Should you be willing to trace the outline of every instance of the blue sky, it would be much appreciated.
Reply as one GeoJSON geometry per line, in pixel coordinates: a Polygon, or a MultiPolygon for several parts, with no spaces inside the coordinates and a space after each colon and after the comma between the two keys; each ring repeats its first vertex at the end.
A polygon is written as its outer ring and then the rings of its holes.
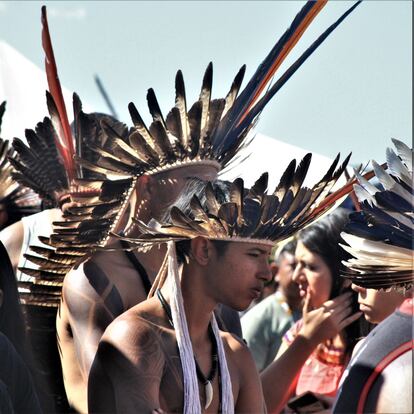
{"type": "MultiPolygon", "coordinates": [[[[225,96],[235,74],[242,64],[247,63],[247,78],[251,76],[257,66],[290,23],[305,2],[287,1],[243,2],[209,1],[118,2],[104,1],[74,2],[0,1],[0,37],[17,49],[37,65],[43,67],[43,55],[40,38],[40,10],[42,3],[47,5],[51,33],[61,81],[69,89],[75,91],[96,110],[106,111],[106,106],[95,85],[93,77],[97,72],[104,83],[121,118],[129,123],[127,105],[132,100],[143,114],[147,114],[145,97],[148,87],[154,87],[165,115],[174,103],[174,77],[177,69],[182,69],[189,101],[196,100],[204,71],[210,60],[214,65],[213,96],[225,96]]],[[[343,154],[352,151],[354,163],[374,158],[382,162],[391,137],[396,137],[407,143],[412,142],[412,39],[412,1],[366,1],[358,7],[289,81],[264,110],[257,128],[259,132],[292,144],[332,157],[340,150],[343,154]]],[[[335,1],[327,4],[298,45],[292,59],[287,60],[281,71],[353,2],[335,1]]]]}

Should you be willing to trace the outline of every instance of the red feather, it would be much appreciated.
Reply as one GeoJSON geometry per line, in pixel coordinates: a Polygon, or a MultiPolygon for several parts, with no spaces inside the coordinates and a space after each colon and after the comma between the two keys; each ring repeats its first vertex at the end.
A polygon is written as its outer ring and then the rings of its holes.
{"type": "Polygon", "coordinates": [[[47,19],[46,6],[42,6],[41,12],[42,32],[42,44],[45,54],[45,67],[49,89],[55,103],[58,113],[59,119],[52,119],[55,128],[60,142],[56,142],[57,147],[63,159],[70,182],[74,178],[75,170],[75,166],[73,158],[75,153],[72,135],[69,123],[60,83],[58,76],[56,63],[52,46],[47,19]]]}

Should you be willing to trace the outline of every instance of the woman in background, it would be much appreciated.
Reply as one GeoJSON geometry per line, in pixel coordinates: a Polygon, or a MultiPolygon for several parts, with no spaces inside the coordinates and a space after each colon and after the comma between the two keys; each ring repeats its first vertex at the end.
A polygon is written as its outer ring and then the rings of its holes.
{"type": "Polygon", "coordinates": [[[295,255],[297,264],[292,279],[299,285],[300,293],[304,299],[303,316],[285,335],[276,359],[262,375],[262,383],[269,412],[280,412],[290,398],[311,392],[326,401],[325,397],[334,397],[342,374],[350,358],[354,346],[360,335],[359,323],[355,321],[361,316],[360,312],[350,315],[356,309],[356,295],[350,290],[348,282],[340,276],[340,263],[348,257],[339,245],[341,232],[348,220],[348,214],[343,210],[338,210],[298,234],[295,255]]]}

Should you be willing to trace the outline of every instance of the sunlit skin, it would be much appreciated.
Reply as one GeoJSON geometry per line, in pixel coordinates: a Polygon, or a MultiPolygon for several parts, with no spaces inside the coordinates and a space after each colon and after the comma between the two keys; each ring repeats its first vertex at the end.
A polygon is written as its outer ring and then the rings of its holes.
{"type": "MultiPolygon", "coordinates": [[[[118,316],[130,308],[144,300],[147,295],[138,272],[122,250],[97,251],[84,263],[76,269],[72,269],[65,277],[62,294],[63,298],[57,320],[57,327],[66,392],[71,405],[79,412],[87,412],[87,377],[102,335],[108,325],[118,316]]],[[[167,205],[172,202],[185,185],[189,177],[197,177],[204,180],[214,179],[217,174],[217,167],[209,165],[190,165],[165,171],[149,176],[140,177],[129,207],[114,232],[133,230],[127,236],[137,235],[140,231],[135,227],[130,227],[132,216],[146,223],[150,218],[160,219],[167,205]]],[[[136,257],[145,269],[152,283],[155,278],[165,254],[165,248],[155,247],[148,252],[135,252],[136,257]]],[[[120,248],[119,241],[111,238],[107,243],[120,248]]]]}
{"type": "Polygon", "coordinates": [[[307,291],[309,291],[311,308],[315,309],[318,308],[329,299],[332,285],[332,279],[330,269],[321,257],[317,254],[313,253],[299,240],[295,251],[296,267],[293,276],[293,281],[298,283],[301,297],[305,297],[307,291]]]}
{"type": "Polygon", "coordinates": [[[217,301],[233,308],[239,311],[246,309],[252,301],[260,296],[265,283],[269,281],[272,277],[269,261],[269,256],[271,252],[271,246],[261,244],[245,243],[229,243],[223,256],[213,251],[213,260],[211,264],[211,277],[206,288],[217,301]]]}
{"type": "MultiPolygon", "coordinates": [[[[131,308],[119,317],[108,327],[101,341],[89,378],[89,408],[91,412],[151,412],[158,407],[167,412],[183,413],[183,382],[175,334],[157,297],[153,297],[131,308]]],[[[219,302],[240,310],[247,308],[252,300],[260,294],[265,282],[272,278],[268,260],[272,247],[256,243],[233,242],[224,247],[203,238],[199,237],[192,240],[189,260],[182,265],[181,286],[187,323],[194,354],[203,372],[211,370],[211,342],[208,335],[208,327],[213,311],[219,302]]],[[[246,345],[234,336],[221,332],[232,385],[236,413],[256,412],[266,412],[260,381],[251,355],[246,345]]],[[[219,385],[217,375],[213,382],[213,400],[206,412],[218,412],[219,400],[219,385]]],[[[162,287],[163,295],[170,301],[169,287],[162,287]]],[[[201,403],[206,402],[202,387],[200,393],[201,403]]]]}
{"type": "Polygon", "coordinates": [[[352,284],[352,289],[358,293],[358,301],[360,309],[364,314],[366,320],[372,323],[377,324],[381,322],[394,312],[402,303],[405,297],[402,293],[392,290],[388,292],[382,290],[368,289],[352,284]]]}

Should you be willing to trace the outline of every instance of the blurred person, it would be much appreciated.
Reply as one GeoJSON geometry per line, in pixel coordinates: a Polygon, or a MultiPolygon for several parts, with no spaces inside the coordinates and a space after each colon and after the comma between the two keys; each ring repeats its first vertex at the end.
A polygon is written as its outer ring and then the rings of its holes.
{"type": "Polygon", "coordinates": [[[386,152],[387,162],[387,172],[373,160],[375,174],[381,185],[381,189],[375,187],[359,176],[355,188],[361,207],[361,211],[352,215],[343,237],[346,243],[342,247],[353,256],[345,262],[346,270],[342,274],[353,283],[354,289],[358,292],[361,309],[368,320],[379,324],[362,342],[354,354],[341,380],[341,384],[332,413],[347,413],[384,412],[412,413],[412,362],[414,348],[413,333],[413,292],[414,278],[412,232],[413,190],[413,150],[401,141],[392,139],[397,151],[388,148],[386,152]]]}
{"type": "Polygon", "coordinates": [[[0,241],[0,382],[3,386],[0,392],[0,400],[4,410],[4,405],[10,404],[12,407],[12,411],[0,411],[6,413],[10,412],[23,413],[40,413],[41,411],[39,402],[31,374],[32,362],[30,351],[27,345],[26,339],[25,326],[19,300],[16,282],[7,252],[0,241]]]}
{"type": "Polygon", "coordinates": [[[4,411],[4,413],[12,413],[23,414],[30,413],[37,414],[42,412],[35,390],[31,375],[25,363],[12,344],[4,334],[0,332],[0,403],[0,408],[5,408],[1,406],[7,405],[13,407],[11,411],[4,411]],[[2,383],[5,387],[1,387],[2,383]]]}
{"type": "Polygon", "coordinates": [[[244,314],[241,320],[243,335],[252,354],[259,372],[268,366],[274,359],[281,344],[283,336],[286,332],[301,316],[302,300],[299,293],[298,285],[291,279],[295,268],[295,255],[296,241],[291,241],[275,252],[275,257],[273,261],[272,272],[277,283],[278,287],[276,292],[268,297],[244,314]]]}
{"type": "Polygon", "coordinates": [[[348,220],[348,212],[337,210],[311,226],[300,231],[297,236],[297,246],[295,251],[296,267],[292,279],[299,285],[300,295],[304,298],[303,317],[285,335],[275,361],[262,373],[262,383],[269,412],[280,412],[289,399],[309,392],[322,397],[334,397],[342,374],[350,358],[354,346],[359,336],[358,320],[362,312],[353,313],[356,301],[345,280],[340,277],[341,261],[349,256],[339,247],[340,234],[348,220]]]}

